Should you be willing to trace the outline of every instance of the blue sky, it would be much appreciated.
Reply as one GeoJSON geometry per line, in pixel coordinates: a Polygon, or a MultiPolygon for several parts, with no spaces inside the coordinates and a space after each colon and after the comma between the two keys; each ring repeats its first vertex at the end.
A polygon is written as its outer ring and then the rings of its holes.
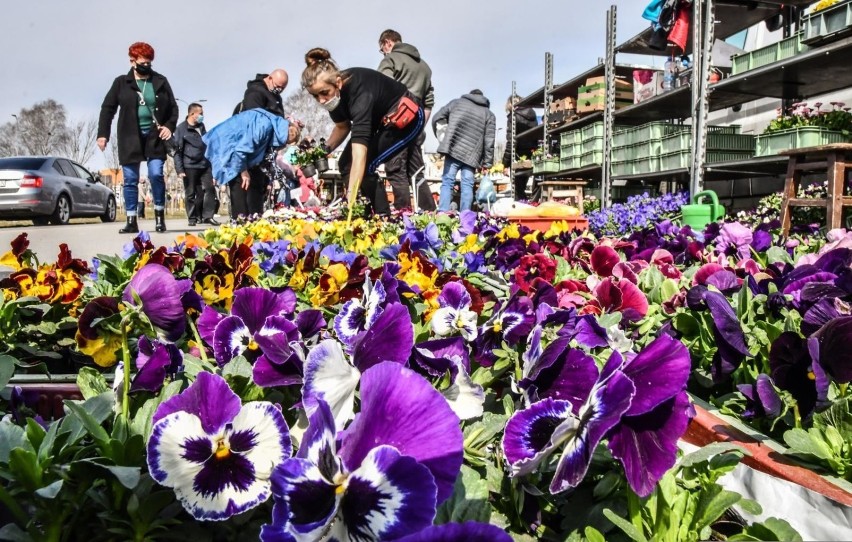
{"type": "MultiPolygon", "coordinates": [[[[554,53],[556,83],[591,67],[604,53],[606,8],[618,5],[618,42],[628,39],[648,24],[640,18],[647,0],[613,0],[602,2],[572,0],[511,2],[503,0],[465,2],[442,0],[407,2],[378,0],[307,2],[196,0],[132,2],[99,0],[34,0],[30,2],[5,2],[0,20],[0,60],[0,124],[10,121],[12,113],[50,97],[65,105],[72,119],[95,117],[113,78],[129,69],[126,50],[133,41],[147,41],[156,48],[155,69],[168,77],[177,97],[189,101],[205,98],[205,118],[209,127],[226,118],[241,97],[247,81],[257,73],[283,66],[290,74],[292,82],[285,93],[296,90],[305,52],[314,45],[328,48],[341,66],[375,67],[379,64],[378,35],[389,26],[400,32],[405,41],[417,46],[432,68],[437,108],[473,88],[480,88],[491,101],[499,126],[505,126],[503,107],[514,79],[522,96],[543,85],[545,50],[554,53]]],[[[430,130],[426,151],[434,150],[436,144],[430,130]]],[[[97,151],[93,166],[101,159],[97,151]]]]}

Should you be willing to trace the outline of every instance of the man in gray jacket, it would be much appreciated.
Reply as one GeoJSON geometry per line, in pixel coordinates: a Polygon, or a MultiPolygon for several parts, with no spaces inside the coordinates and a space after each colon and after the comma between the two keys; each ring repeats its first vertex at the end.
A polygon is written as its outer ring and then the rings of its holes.
{"type": "Polygon", "coordinates": [[[489,109],[490,103],[481,90],[475,89],[459,98],[453,100],[438,111],[432,119],[432,127],[437,136],[437,124],[446,122],[446,130],[439,144],[438,152],[444,156],[444,163],[439,211],[449,211],[452,199],[452,193],[457,173],[461,171],[461,186],[460,211],[469,210],[472,204],[476,170],[490,168],[493,164],[496,117],[489,109]]]}
{"type": "MultiPolygon", "coordinates": [[[[428,64],[421,59],[418,48],[403,42],[400,33],[390,29],[381,33],[379,40],[380,52],[385,56],[378,67],[378,71],[405,85],[412,94],[420,101],[425,113],[424,122],[428,121],[434,102],[434,94],[431,79],[432,73],[428,64]]],[[[435,205],[428,184],[425,179],[422,146],[425,141],[425,130],[410,146],[385,163],[385,171],[393,190],[394,198],[394,206],[397,210],[409,207],[411,198],[410,185],[413,176],[417,174],[418,206],[421,210],[434,211],[435,205]]]]}

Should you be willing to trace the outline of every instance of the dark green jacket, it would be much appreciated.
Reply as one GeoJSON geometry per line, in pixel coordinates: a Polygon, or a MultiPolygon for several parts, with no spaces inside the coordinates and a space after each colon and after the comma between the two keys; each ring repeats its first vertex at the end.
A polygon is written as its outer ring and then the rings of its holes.
{"type": "Polygon", "coordinates": [[[405,43],[396,43],[389,54],[385,56],[376,70],[405,85],[411,93],[421,100],[425,109],[433,109],[434,103],[434,93],[431,79],[432,75],[431,69],[427,63],[421,59],[420,54],[416,47],[405,43]]]}

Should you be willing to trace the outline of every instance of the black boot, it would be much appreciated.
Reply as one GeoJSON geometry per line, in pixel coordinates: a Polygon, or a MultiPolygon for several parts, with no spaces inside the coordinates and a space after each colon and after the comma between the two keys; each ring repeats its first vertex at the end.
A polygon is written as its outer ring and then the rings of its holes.
{"type": "Polygon", "coordinates": [[[166,232],[164,210],[155,210],[154,214],[155,214],[155,225],[156,232],[166,232]]]}
{"type": "Polygon", "coordinates": [[[125,227],[119,230],[119,233],[125,234],[128,233],[139,233],[137,218],[137,216],[127,216],[126,223],[125,227]]]}

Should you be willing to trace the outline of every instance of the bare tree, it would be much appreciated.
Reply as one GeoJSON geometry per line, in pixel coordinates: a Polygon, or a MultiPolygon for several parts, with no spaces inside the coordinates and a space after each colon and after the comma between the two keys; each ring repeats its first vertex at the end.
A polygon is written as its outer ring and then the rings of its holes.
{"type": "Polygon", "coordinates": [[[93,156],[96,147],[97,125],[97,120],[92,117],[87,120],[79,120],[69,125],[67,129],[69,135],[58,150],[61,155],[86,166],[93,156]]]}
{"type": "Polygon", "coordinates": [[[323,109],[309,93],[303,89],[299,89],[298,91],[288,96],[283,102],[284,109],[287,114],[291,114],[305,124],[302,133],[302,138],[316,138],[314,139],[326,138],[331,134],[334,124],[327,111],[323,109]]]}
{"type": "MultiPolygon", "coordinates": [[[[15,116],[16,120],[9,129],[9,133],[13,142],[12,146],[16,154],[39,155],[50,155],[55,154],[65,145],[69,135],[69,130],[66,124],[67,118],[65,107],[51,98],[42,102],[37,103],[28,109],[24,108],[15,116]]],[[[4,130],[8,125],[4,125],[4,130]]]]}

